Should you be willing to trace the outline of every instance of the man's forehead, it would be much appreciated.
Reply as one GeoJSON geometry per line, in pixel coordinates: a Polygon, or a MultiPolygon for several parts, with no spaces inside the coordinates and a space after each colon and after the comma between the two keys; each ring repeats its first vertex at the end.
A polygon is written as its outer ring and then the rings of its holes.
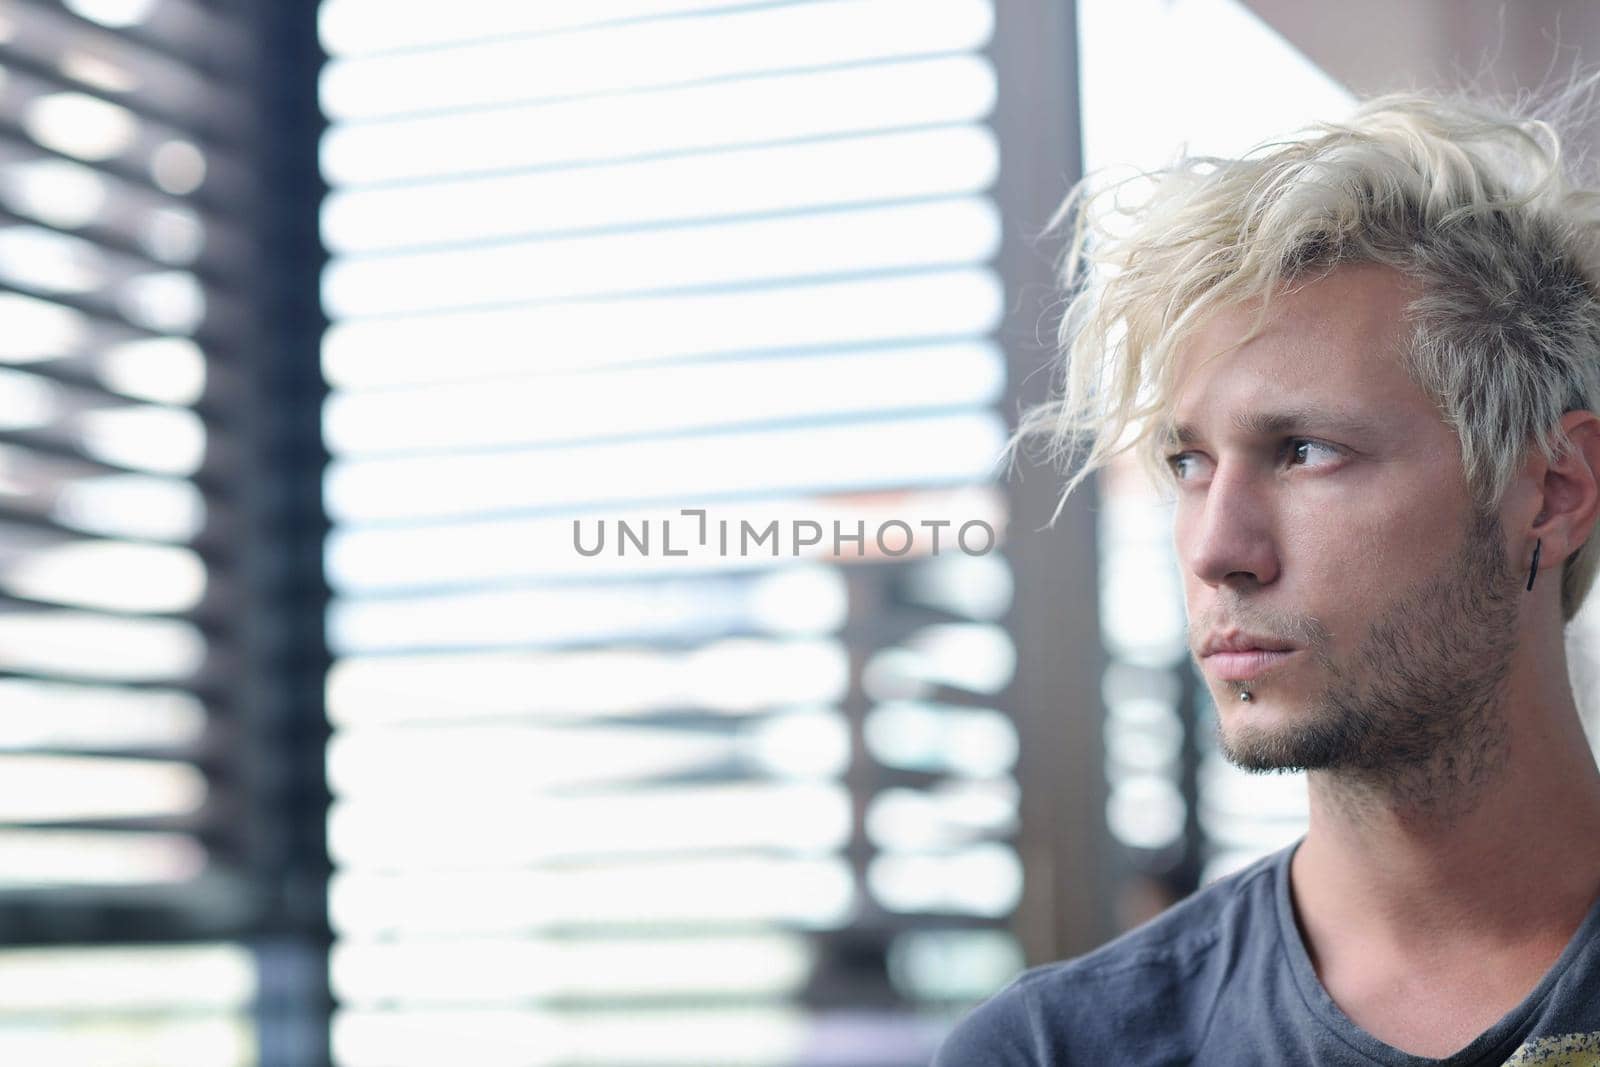
{"type": "MultiPolygon", "coordinates": [[[[1249,437],[1270,437],[1299,432],[1328,432],[1351,436],[1372,437],[1383,432],[1385,420],[1373,414],[1318,405],[1281,404],[1270,407],[1248,408],[1231,412],[1226,423],[1233,432],[1249,437]]],[[[1205,429],[1196,421],[1186,418],[1165,420],[1162,427],[1162,438],[1170,446],[1189,446],[1202,442],[1206,436],[1205,429]]]]}
{"type": "Polygon", "coordinates": [[[1265,322],[1257,317],[1258,308],[1246,302],[1216,309],[1176,351],[1177,375],[1159,431],[1172,444],[1191,444],[1201,436],[1229,430],[1253,437],[1314,429],[1372,436],[1391,424],[1418,416],[1434,406],[1405,369],[1403,354],[1411,330],[1403,314],[1407,287],[1396,271],[1349,264],[1298,289],[1278,296],[1265,322]]]}

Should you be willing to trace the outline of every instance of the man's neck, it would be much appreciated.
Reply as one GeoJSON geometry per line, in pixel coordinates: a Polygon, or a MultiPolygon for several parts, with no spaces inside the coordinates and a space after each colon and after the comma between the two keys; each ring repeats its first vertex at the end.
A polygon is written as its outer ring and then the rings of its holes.
{"type": "Polygon", "coordinates": [[[1600,892],[1600,778],[1567,692],[1558,708],[1518,708],[1508,720],[1505,751],[1489,763],[1494,771],[1455,798],[1430,797],[1419,805],[1416,781],[1384,797],[1369,781],[1353,785],[1325,771],[1310,775],[1312,826],[1291,859],[1291,894],[1302,939],[1323,987],[1349,1018],[1369,1033],[1403,1051],[1436,1058],[1454,1055],[1528,996],[1565,950],[1600,892]]]}
{"type": "Polygon", "coordinates": [[[1449,785],[1451,765],[1420,770],[1430,781],[1391,780],[1392,789],[1327,770],[1309,774],[1311,825],[1291,867],[1292,894],[1315,959],[1318,939],[1334,931],[1346,943],[1362,943],[1379,953],[1416,959],[1419,965],[1434,961],[1571,934],[1600,890],[1600,777],[1567,688],[1563,685],[1558,693],[1541,694],[1548,702],[1507,708],[1503,750],[1486,758],[1480,777],[1439,795],[1438,788],[1449,785]]]}

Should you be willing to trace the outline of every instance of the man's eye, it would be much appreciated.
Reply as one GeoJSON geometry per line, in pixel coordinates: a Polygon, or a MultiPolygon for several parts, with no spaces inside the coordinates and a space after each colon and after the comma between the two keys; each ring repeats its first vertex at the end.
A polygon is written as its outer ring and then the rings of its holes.
{"type": "Polygon", "coordinates": [[[1182,480],[1187,478],[1195,461],[1193,453],[1184,452],[1170,455],[1166,457],[1166,463],[1175,478],[1182,480]]]}
{"type": "Polygon", "coordinates": [[[1315,452],[1321,452],[1325,458],[1337,458],[1339,452],[1331,446],[1315,441],[1299,439],[1289,442],[1288,451],[1292,462],[1303,465],[1311,459],[1315,452]]]}

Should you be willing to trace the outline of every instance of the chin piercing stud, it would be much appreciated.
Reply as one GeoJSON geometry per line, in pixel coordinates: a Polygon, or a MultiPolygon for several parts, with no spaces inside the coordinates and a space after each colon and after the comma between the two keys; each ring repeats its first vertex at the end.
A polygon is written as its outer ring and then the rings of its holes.
{"type": "Polygon", "coordinates": [[[1242,702],[1250,702],[1252,699],[1252,694],[1247,690],[1241,690],[1239,694],[1239,700],[1242,702]]]}

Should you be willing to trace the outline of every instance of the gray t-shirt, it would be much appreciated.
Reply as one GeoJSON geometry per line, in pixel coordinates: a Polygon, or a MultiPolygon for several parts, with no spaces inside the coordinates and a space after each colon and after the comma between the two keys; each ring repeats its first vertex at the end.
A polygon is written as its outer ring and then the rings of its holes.
{"type": "Polygon", "coordinates": [[[1593,1067],[1600,1064],[1600,899],[1595,902],[1561,956],[1522,1002],[1456,1054],[1440,1060],[1401,1052],[1365,1032],[1344,1015],[1319,982],[1297,928],[1290,899],[1289,862],[1298,842],[1206,887],[1150,921],[1085,956],[1030,969],[967,1015],[943,1041],[932,1067],[1055,1067],[1190,1064],[1236,1067],[1313,1064],[1358,1067],[1525,1067],[1593,1067]]]}

